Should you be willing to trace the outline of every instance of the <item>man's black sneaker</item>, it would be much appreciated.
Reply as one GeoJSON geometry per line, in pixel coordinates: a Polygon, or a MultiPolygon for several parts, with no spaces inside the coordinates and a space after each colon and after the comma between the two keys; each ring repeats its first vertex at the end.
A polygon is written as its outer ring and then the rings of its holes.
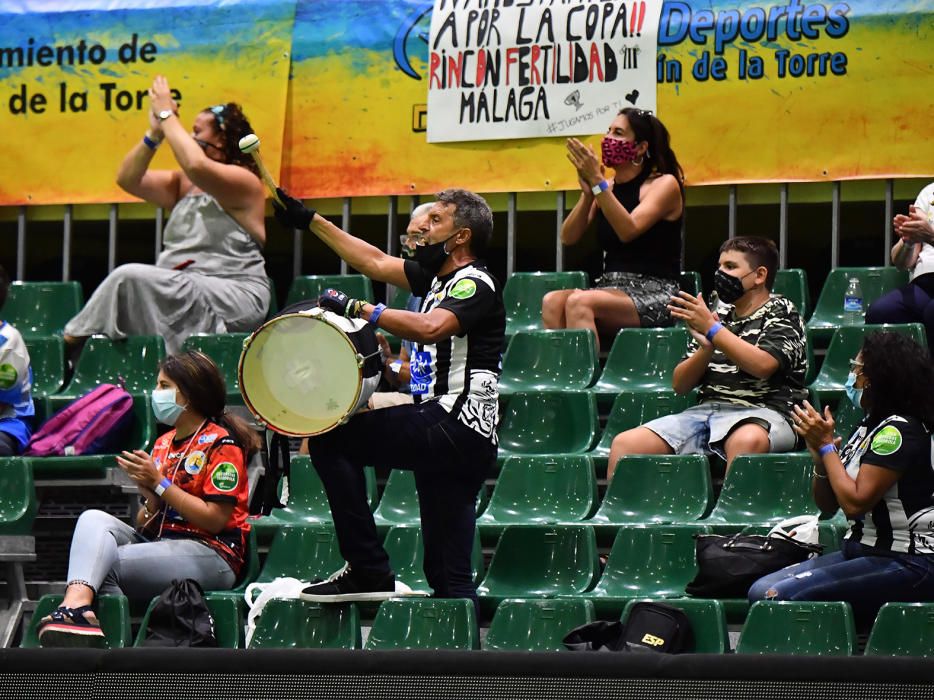
{"type": "Polygon", "coordinates": [[[324,603],[358,602],[381,601],[401,595],[411,594],[411,589],[404,585],[395,581],[395,577],[391,572],[379,577],[373,578],[355,574],[348,564],[324,581],[311,584],[302,590],[299,596],[304,601],[324,603]]]}

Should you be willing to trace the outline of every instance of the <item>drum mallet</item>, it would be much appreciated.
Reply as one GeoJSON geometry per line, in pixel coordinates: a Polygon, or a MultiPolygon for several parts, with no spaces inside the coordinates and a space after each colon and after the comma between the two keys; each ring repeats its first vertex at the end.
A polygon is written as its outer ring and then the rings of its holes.
{"type": "Polygon", "coordinates": [[[274,199],[281,204],[282,204],[276,191],[277,185],[266,168],[262,160],[259,152],[260,140],[256,135],[251,133],[246,135],[240,139],[238,144],[239,148],[242,153],[251,155],[258,168],[261,178],[266,185],[274,199]]]}

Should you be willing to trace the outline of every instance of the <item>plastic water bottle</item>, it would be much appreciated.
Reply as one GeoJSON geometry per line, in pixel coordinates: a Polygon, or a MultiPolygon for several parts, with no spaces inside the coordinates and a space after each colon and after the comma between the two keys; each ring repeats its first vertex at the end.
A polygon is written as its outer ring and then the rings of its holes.
{"type": "Polygon", "coordinates": [[[855,276],[848,279],[848,285],[844,297],[844,319],[847,324],[862,324],[864,321],[864,312],[863,299],[860,281],[855,276]]]}

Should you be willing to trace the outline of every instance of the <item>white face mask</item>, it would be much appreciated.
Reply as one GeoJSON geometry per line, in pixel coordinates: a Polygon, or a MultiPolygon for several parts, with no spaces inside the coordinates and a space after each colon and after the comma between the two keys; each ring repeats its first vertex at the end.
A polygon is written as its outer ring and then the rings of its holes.
{"type": "Polygon", "coordinates": [[[158,422],[167,425],[174,426],[179,417],[186,407],[176,404],[176,389],[172,388],[165,389],[157,389],[152,392],[151,399],[151,406],[155,417],[158,422]]]}

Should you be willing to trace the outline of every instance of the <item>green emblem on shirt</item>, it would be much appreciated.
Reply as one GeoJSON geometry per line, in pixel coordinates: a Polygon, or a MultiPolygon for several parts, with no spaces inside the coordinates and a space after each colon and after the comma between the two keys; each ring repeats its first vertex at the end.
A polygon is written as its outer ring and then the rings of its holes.
{"type": "Polygon", "coordinates": [[[211,482],[218,491],[227,492],[235,490],[239,481],[239,474],[235,466],[229,462],[222,462],[215,467],[211,475],[211,482]]]}
{"type": "Polygon", "coordinates": [[[900,431],[894,426],[890,425],[886,426],[876,433],[871,442],[871,450],[877,454],[884,456],[893,454],[902,446],[902,437],[900,431]]]}
{"type": "Polygon", "coordinates": [[[473,296],[477,289],[476,284],[472,279],[464,278],[457,282],[450,291],[450,296],[456,299],[461,300],[467,299],[473,296]]]}
{"type": "Polygon", "coordinates": [[[0,389],[9,389],[16,385],[18,374],[15,368],[10,363],[0,364],[0,389]]]}

